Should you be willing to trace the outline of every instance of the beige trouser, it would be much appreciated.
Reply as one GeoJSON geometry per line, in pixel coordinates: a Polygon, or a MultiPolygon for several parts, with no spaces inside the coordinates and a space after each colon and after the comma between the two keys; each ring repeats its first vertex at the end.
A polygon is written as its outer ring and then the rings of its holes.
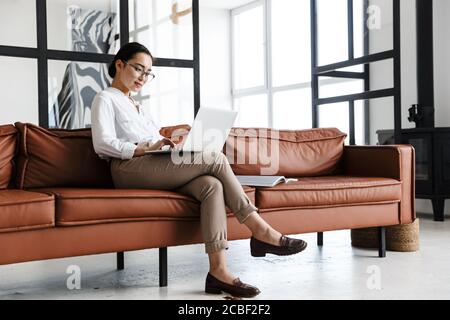
{"type": "Polygon", "coordinates": [[[223,153],[212,154],[204,152],[205,153],[191,153],[187,155],[192,160],[188,163],[178,163],[171,158],[171,154],[162,154],[148,155],[127,160],[114,159],[111,163],[111,171],[115,188],[137,188],[171,190],[194,198],[201,202],[201,229],[206,253],[211,253],[224,249],[228,249],[227,236],[227,221],[225,205],[230,208],[240,223],[244,223],[249,214],[258,209],[250,201],[233,172],[226,157],[223,153]]]}

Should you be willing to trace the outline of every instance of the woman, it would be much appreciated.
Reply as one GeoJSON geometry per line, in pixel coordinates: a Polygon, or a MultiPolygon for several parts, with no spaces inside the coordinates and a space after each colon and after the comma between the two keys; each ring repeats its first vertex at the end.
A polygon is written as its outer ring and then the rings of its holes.
{"type": "Polygon", "coordinates": [[[298,253],[306,248],[306,242],[283,236],[262,219],[249,199],[233,173],[226,157],[223,153],[212,155],[214,161],[198,162],[194,157],[201,157],[202,153],[194,154],[193,164],[174,164],[170,154],[145,155],[145,151],[176,146],[173,141],[160,135],[158,126],[144,114],[143,108],[131,98],[130,93],[140,91],[144,84],[153,78],[152,70],[153,58],[148,49],[138,43],[128,43],[120,49],[109,68],[109,74],[113,79],[112,86],[96,95],[92,108],[92,124],[93,142],[96,153],[100,156],[111,161],[111,171],[114,183],[117,188],[141,188],[171,190],[190,196],[201,202],[201,229],[206,251],[209,257],[210,268],[206,279],[205,290],[208,294],[226,292],[237,297],[253,297],[261,292],[256,287],[243,283],[228,270],[225,257],[225,251],[228,247],[227,242],[227,221],[225,204],[231,209],[239,221],[247,226],[253,234],[250,243],[252,256],[262,256],[268,253],[280,255],[288,255],[298,253]]]}

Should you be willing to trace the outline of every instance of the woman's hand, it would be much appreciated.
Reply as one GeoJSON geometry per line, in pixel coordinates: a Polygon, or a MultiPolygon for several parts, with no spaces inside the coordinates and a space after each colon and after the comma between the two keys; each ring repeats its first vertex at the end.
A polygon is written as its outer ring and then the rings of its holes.
{"type": "Polygon", "coordinates": [[[181,143],[184,142],[185,137],[187,137],[187,133],[183,135],[179,135],[173,136],[171,140],[177,145],[179,144],[183,144],[181,143]]]}
{"type": "Polygon", "coordinates": [[[172,149],[175,145],[175,144],[172,140],[167,138],[164,138],[154,143],[146,142],[138,144],[138,146],[135,150],[134,155],[134,157],[137,157],[145,155],[146,151],[160,150],[164,145],[169,145],[172,149]]]}
{"type": "Polygon", "coordinates": [[[149,145],[147,148],[147,150],[159,150],[165,145],[169,145],[172,149],[175,145],[175,144],[171,139],[167,138],[162,138],[164,139],[159,140],[153,144],[149,144],[149,145]]]}

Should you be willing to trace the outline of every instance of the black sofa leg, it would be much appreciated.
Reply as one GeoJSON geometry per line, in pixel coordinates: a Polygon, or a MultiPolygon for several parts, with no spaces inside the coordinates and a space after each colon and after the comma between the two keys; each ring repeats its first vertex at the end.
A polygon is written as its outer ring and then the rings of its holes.
{"type": "Polygon", "coordinates": [[[323,246],[323,232],[318,232],[317,235],[317,245],[319,246],[323,246]]]}
{"type": "Polygon", "coordinates": [[[163,247],[165,248],[159,248],[159,282],[160,287],[166,287],[168,282],[167,262],[167,247],[163,247]]]}
{"type": "Polygon", "coordinates": [[[117,252],[117,270],[123,270],[124,268],[124,252],[117,252]]]}
{"type": "Polygon", "coordinates": [[[386,235],[385,237],[386,232],[386,228],[384,227],[380,227],[378,228],[379,252],[379,257],[382,258],[386,257],[386,235]]]}

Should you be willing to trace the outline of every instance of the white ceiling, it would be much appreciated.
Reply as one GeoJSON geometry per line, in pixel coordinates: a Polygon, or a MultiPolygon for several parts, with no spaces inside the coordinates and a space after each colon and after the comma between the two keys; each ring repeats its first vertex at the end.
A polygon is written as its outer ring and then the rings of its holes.
{"type": "Polygon", "coordinates": [[[252,2],[256,1],[254,0],[199,0],[199,5],[203,7],[213,8],[218,9],[232,9],[246,4],[252,2]]]}

